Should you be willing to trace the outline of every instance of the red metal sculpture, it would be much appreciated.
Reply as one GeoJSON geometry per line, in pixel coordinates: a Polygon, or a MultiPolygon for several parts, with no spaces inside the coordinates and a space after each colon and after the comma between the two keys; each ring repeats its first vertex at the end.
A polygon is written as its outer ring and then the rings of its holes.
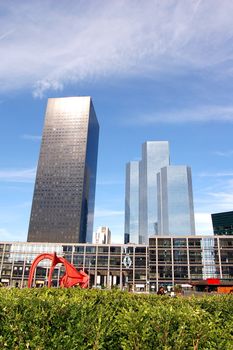
{"type": "Polygon", "coordinates": [[[28,287],[30,288],[32,285],[33,278],[35,270],[40,261],[45,260],[43,259],[48,259],[52,261],[52,264],[49,272],[48,283],[48,287],[51,287],[52,277],[53,272],[55,267],[58,263],[60,263],[64,264],[65,268],[65,273],[61,278],[58,284],[62,287],[68,288],[73,286],[77,284],[82,288],[87,288],[88,286],[89,276],[83,271],[77,271],[75,267],[64,258],[62,257],[58,257],[54,251],[54,254],[49,254],[47,253],[38,255],[33,262],[31,266],[29,274],[28,287]]]}

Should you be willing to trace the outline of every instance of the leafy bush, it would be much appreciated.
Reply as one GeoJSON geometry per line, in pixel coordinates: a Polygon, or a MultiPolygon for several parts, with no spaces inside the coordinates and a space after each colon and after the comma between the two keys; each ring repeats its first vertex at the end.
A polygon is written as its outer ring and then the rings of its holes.
{"type": "Polygon", "coordinates": [[[156,349],[157,350],[210,349],[233,350],[233,295],[208,296],[201,298],[170,298],[166,296],[146,295],[138,295],[125,292],[113,291],[66,289],[6,289],[0,288],[0,349],[11,349],[18,350],[33,349],[38,350],[67,349],[71,350],[75,349],[138,350],[156,349]]]}

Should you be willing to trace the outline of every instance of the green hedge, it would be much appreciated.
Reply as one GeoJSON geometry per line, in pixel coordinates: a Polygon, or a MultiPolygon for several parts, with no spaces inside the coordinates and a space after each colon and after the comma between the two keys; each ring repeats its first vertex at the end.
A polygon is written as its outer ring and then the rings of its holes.
{"type": "Polygon", "coordinates": [[[60,349],[104,349],[108,350],[115,349],[135,349],[139,350],[156,349],[176,350],[181,349],[210,349],[233,350],[233,295],[208,296],[201,298],[186,298],[182,297],[172,298],[165,296],[134,294],[116,291],[83,290],[75,289],[10,289],[0,288],[0,349],[35,349],[39,350],[60,349]]]}

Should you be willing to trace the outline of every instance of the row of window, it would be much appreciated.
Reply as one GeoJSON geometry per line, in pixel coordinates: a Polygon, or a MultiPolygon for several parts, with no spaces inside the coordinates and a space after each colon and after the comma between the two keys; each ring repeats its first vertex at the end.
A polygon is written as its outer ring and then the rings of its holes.
{"type": "MultiPolygon", "coordinates": [[[[187,241],[185,238],[183,239],[172,238],[172,242],[170,238],[158,238],[157,241],[154,237],[149,240],[149,244],[150,248],[155,247],[157,243],[157,247],[184,247],[184,249],[187,245],[187,241]]],[[[218,242],[217,238],[206,238],[202,237],[204,238],[188,238],[188,245],[189,247],[218,248],[218,242]]],[[[233,248],[233,237],[229,238],[221,238],[219,239],[220,245],[220,247],[228,247],[233,248]]]]}

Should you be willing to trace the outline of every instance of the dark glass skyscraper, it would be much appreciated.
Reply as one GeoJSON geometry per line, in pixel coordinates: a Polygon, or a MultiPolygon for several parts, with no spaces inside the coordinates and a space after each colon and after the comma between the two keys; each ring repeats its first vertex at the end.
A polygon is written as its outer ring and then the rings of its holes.
{"type": "Polygon", "coordinates": [[[228,211],[230,212],[223,212],[219,213],[211,214],[213,227],[214,233],[214,235],[233,235],[233,211],[228,211]]]}
{"type": "Polygon", "coordinates": [[[72,243],[92,241],[96,176],[98,147],[99,127],[92,102],[90,97],[69,97],[65,98],[50,98],[48,102],[45,118],[45,123],[36,178],[28,235],[28,242],[68,242],[72,243]]]}

